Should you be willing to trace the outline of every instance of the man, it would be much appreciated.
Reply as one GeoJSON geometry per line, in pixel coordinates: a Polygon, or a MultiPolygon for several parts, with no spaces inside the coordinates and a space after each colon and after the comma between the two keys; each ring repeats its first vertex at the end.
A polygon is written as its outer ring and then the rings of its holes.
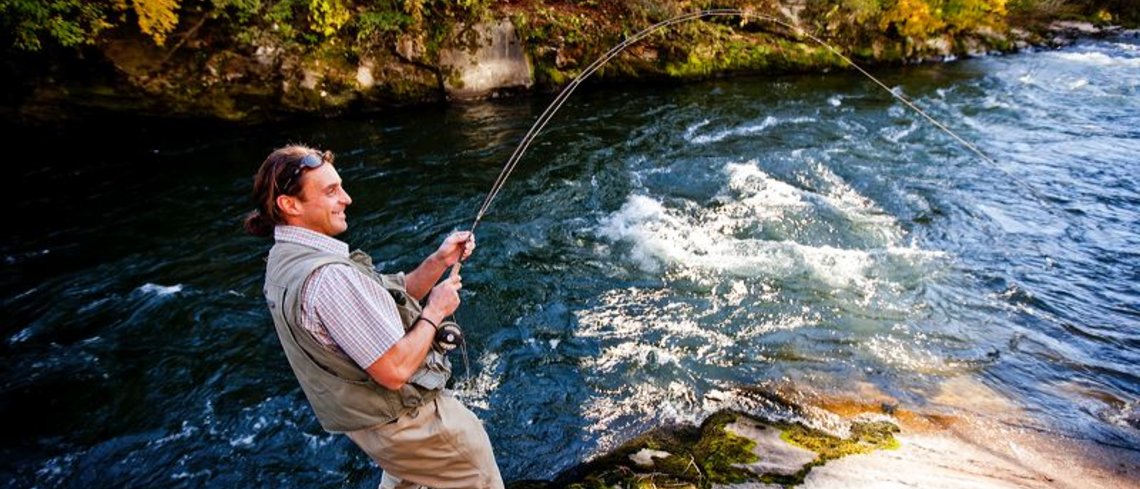
{"type": "Polygon", "coordinates": [[[264,161],[254,179],[253,195],[257,209],[246,218],[245,229],[252,234],[276,239],[267,259],[265,294],[285,354],[324,430],[345,433],[385,471],[381,487],[498,488],[504,487],[485,431],[477,417],[444,390],[451,368],[442,348],[433,344],[439,327],[458,307],[461,280],[457,272],[439,282],[445,270],[470,255],[476,245],[470,232],[450,234],[434,253],[408,274],[382,275],[373,270],[370,257],[334,238],[347,229],[345,209],[352,202],[334,166],[332,154],[293,144],[272,152],[264,161]]]}

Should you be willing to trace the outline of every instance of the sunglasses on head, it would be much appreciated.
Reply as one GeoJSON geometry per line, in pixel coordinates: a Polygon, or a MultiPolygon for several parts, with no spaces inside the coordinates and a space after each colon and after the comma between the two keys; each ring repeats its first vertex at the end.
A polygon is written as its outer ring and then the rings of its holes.
{"type": "Polygon", "coordinates": [[[322,155],[315,153],[309,153],[300,159],[296,168],[281,188],[281,192],[286,192],[300,175],[305,168],[314,169],[320,167],[325,161],[322,155]]]}

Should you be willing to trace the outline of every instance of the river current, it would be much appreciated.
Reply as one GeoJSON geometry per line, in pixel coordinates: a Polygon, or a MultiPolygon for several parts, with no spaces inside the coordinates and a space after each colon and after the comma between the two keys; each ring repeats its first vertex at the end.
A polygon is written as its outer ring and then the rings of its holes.
{"type": "MultiPolygon", "coordinates": [[[[918,411],[942,409],[947,385],[973,385],[962,394],[998,397],[1035,429],[1130,451],[1140,444],[1140,39],[1127,37],[1083,42],[1064,48],[873,72],[994,159],[983,161],[856,73],[731,78],[681,86],[595,87],[574,95],[531,148],[478,228],[478,252],[465,266],[460,321],[468,335],[469,372],[456,356],[455,392],[485,421],[506,480],[548,478],[653,426],[692,421],[733,404],[733,393],[752,386],[849,398],[873,391],[918,411]]],[[[284,359],[260,291],[268,242],[241,234],[252,174],[269,150],[292,141],[333,150],[353,203],[344,240],[371,253],[380,268],[393,271],[413,268],[451,230],[466,228],[514,146],[551,97],[541,96],[389,111],[381,115],[239,128],[171,122],[89,124],[60,130],[16,130],[32,153],[7,163],[15,193],[3,245],[0,413],[5,433],[0,462],[5,487],[375,487],[380,472],[346,438],[321,432],[284,359]]]]}

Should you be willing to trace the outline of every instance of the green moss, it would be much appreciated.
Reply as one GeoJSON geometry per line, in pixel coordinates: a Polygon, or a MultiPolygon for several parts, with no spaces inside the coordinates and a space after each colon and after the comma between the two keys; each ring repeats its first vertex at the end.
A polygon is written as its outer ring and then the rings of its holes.
{"type": "Polygon", "coordinates": [[[993,48],[1003,52],[1010,52],[1014,50],[1015,46],[1013,42],[1008,39],[1003,37],[999,39],[993,39],[989,41],[991,43],[993,48]]]}
{"type": "Polygon", "coordinates": [[[785,427],[780,438],[792,444],[818,453],[817,465],[827,461],[854,454],[868,453],[874,450],[887,449],[897,449],[899,445],[894,435],[900,430],[895,424],[884,421],[857,423],[851,427],[851,437],[846,439],[837,437],[815,430],[810,429],[798,424],[785,427]]]}
{"type": "Polygon", "coordinates": [[[573,76],[553,66],[543,66],[540,72],[544,77],[544,81],[554,86],[562,86],[570,82],[573,78],[573,76]]]}
{"type": "Polygon", "coordinates": [[[725,426],[737,419],[738,414],[729,412],[720,412],[708,418],[703,425],[701,439],[693,448],[693,454],[708,481],[715,483],[732,483],[741,482],[753,478],[750,473],[736,465],[756,462],[758,458],[753,452],[755,441],[735,435],[726,430],[725,426]]]}
{"type": "Polygon", "coordinates": [[[879,53],[874,59],[886,62],[897,62],[903,60],[906,52],[906,49],[904,43],[896,41],[885,40],[878,43],[879,53]]]}
{"type": "MultiPolygon", "coordinates": [[[[776,35],[711,31],[698,34],[682,47],[673,46],[684,53],[684,57],[675,57],[665,62],[663,72],[670,77],[682,79],[705,78],[722,73],[747,72],[798,72],[845,66],[845,62],[825,47],[809,41],[796,40],[776,35]]],[[[864,47],[863,56],[870,57],[874,52],[864,47]]]]}
{"type": "Polygon", "coordinates": [[[410,77],[406,78],[401,78],[397,77],[385,81],[383,88],[384,94],[396,102],[409,101],[428,101],[437,100],[440,95],[436,89],[435,85],[424,80],[410,77]]]}
{"type": "Polygon", "coordinates": [[[458,70],[452,69],[448,69],[444,74],[448,85],[454,88],[458,89],[462,89],[465,85],[464,81],[462,77],[462,73],[458,70]]]}
{"type": "Polygon", "coordinates": [[[892,450],[897,449],[901,446],[894,435],[900,432],[899,428],[896,424],[886,421],[875,421],[873,422],[864,422],[854,424],[851,429],[853,438],[857,439],[861,443],[869,445],[871,450],[892,450]]]}
{"type": "Polygon", "coordinates": [[[702,476],[701,470],[692,456],[686,455],[673,455],[660,459],[655,459],[654,464],[655,470],[678,477],[698,479],[702,476]]]}

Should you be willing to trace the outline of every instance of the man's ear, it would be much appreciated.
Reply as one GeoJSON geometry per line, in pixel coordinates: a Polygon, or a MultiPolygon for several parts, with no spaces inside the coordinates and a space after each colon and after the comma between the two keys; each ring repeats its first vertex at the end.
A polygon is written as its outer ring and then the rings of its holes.
{"type": "Polygon", "coordinates": [[[290,216],[297,216],[301,214],[299,199],[293,196],[285,195],[278,195],[276,198],[276,204],[283,215],[290,216]]]}

